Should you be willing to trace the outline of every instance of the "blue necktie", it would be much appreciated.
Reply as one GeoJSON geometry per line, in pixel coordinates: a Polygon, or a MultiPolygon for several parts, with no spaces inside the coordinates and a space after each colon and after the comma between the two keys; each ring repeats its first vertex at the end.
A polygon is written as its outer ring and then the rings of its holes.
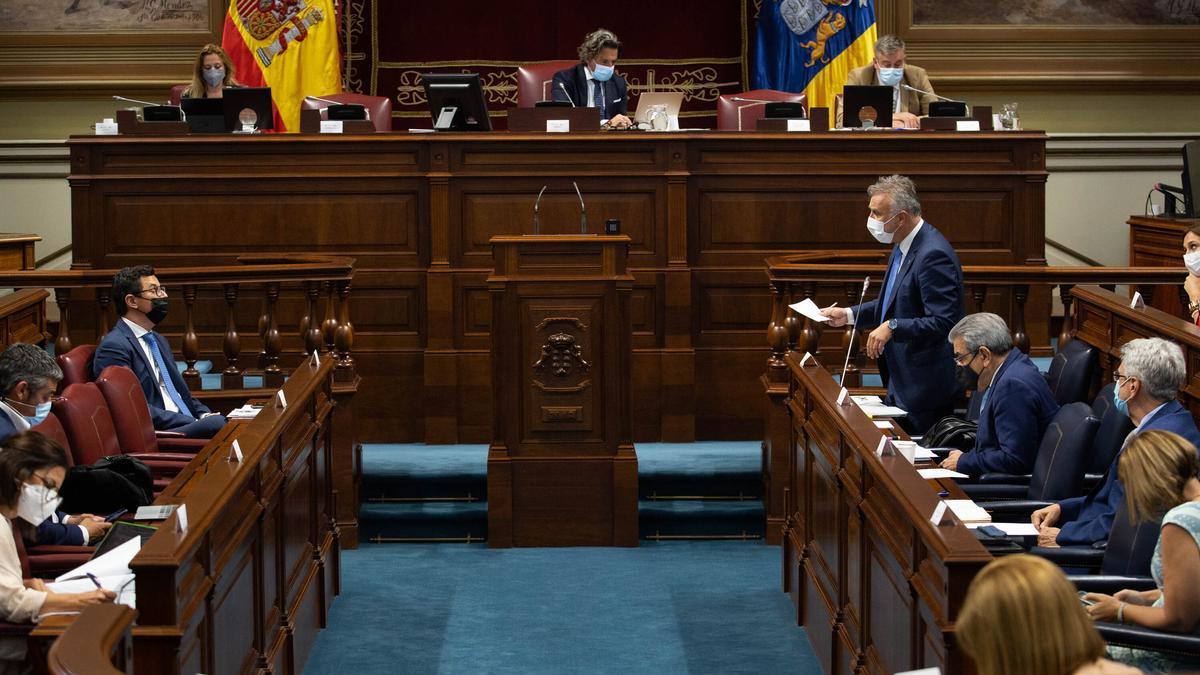
{"type": "Polygon", "coordinates": [[[886,283],[880,313],[881,318],[890,305],[894,292],[896,281],[900,271],[900,264],[901,256],[899,247],[895,247],[893,253],[892,258],[889,264],[886,283]]]}
{"type": "Polygon", "coordinates": [[[141,337],[148,345],[153,355],[163,382],[167,392],[177,407],[180,413],[185,415],[192,416],[190,410],[184,403],[179,393],[175,387],[160,349],[158,342],[154,337],[154,333],[146,333],[141,337]]]}
{"type": "Polygon", "coordinates": [[[601,119],[607,119],[603,89],[604,82],[593,80],[594,86],[594,100],[595,106],[601,111],[601,119]]]}

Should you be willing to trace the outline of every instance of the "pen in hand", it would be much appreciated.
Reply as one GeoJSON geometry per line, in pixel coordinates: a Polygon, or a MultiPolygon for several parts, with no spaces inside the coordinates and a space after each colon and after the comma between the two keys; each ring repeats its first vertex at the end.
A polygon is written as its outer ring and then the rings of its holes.
{"type": "Polygon", "coordinates": [[[103,587],[98,580],[95,575],[91,573],[87,573],[86,575],[95,585],[99,589],[103,589],[103,587]]]}

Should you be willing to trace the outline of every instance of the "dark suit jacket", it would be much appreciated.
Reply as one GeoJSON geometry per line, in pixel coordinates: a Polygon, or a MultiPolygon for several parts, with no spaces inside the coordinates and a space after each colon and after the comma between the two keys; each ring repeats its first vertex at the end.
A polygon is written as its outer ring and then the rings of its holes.
{"type": "Polygon", "coordinates": [[[974,477],[991,472],[1014,474],[1030,473],[1036,460],[1037,450],[1049,423],[1060,408],[1040,371],[1025,354],[1014,348],[1009,353],[989,387],[986,401],[978,419],[977,440],[974,449],[960,456],[956,470],[974,477]]]}
{"type": "MultiPolygon", "coordinates": [[[[587,78],[585,72],[586,66],[581,63],[570,68],[559,71],[553,76],[552,93],[552,100],[564,102],[568,100],[563,88],[570,97],[570,101],[579,107],[588,107],[592,101],[588,96],[587,78]]],[[[618,114],[627,115],[627,83],[622,76],[616,74],[607,82],[603,83],[605,99],[607,103],[607,117],[610,118],[618,114]]]]}
{"type": "Polygon", "coordinates": [[[878,288],[880,297],[851,308],[860,331],[868,330],[893,318],[897,319],[897,326],[883,353],[878,365],[892,403],[913,413],[936,412],[951,407],[957,389],[952,348],[947,338],[950,329],[964,316],[963,281],[961,265],[953,248],[940,232],[926,221],[915,236],[901,267],[889,306],[881,308],[883,291],[888,281],[886,277],[878,288]]]}
{"type": "MultiPolygon", "coordinates": [[[[1124,500],[1124,490],[1116,471],[1122,451],[1114,458],[1102,482],[1085,496],[1072,498],[1058,502],[1062,511],[1057,542],[1061,545],[1088,545],[1108,538],[1117,509],[1124,500]]],[[[1168,431],[1178,434],[1200,448],[1200,434],[1189,411],[1177,401],[1172,400],[1154,415],[1138,432],[1156,429],[1168,431]]]]}
{"type": "MultiPolygon", "coordinates": [[[[56,513],[58,522],[48,518],[36,527],[37,542],[30,541],[29,544],[66,545],[83,545],[87,543],[79,526],[61,524],[68,515],[60,510],[56,513]]],[[[0,412],[0,442],[17,433],[17,429],[7,414],[0,412]]]]}
{"type": "Polygon", "coordinates": [[[168,375],[193,416],[171,412],[165,409],[163,397],[146,354],[126,322],[120,318],[113,329],[103,338],[96,351],[93,364],[93,377],[97,377],[104,368],[114,364],[130,368],[137,377],[148,402],[154,428],[158,430],[167,430],[192,423],[203,414],[210,412],[209,408],[192,396],[185,382],[174,366],[174,355],[166,339],[156,332],[150,332],[157,341],[167,366],[168,375]]]}

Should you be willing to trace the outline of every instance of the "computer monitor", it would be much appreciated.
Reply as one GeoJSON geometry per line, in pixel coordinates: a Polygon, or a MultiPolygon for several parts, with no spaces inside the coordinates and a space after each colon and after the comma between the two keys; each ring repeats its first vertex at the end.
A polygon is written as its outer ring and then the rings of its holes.
{"type": "Polygon", "coordinates": [[[453,74],[427,73],[421,75],[422,82],[430,108],[435,130],[446,131],[490,131],[491,127],[479,75],[474,73],[457,73],[453,74]]]}
{"type": "Polygon", "coordinates": [[[843,118],[842,125],[846,128],[855,128],[863,126],[860,118],[862,109],[868,107],[873,108],[876,114],[872,125],[876,127],[892,127],[894,87],[880,85],[846,85],[843,91],[843,118]]]}
{"type": "Polygon", "coordinates": [[[223,133],[227,131],[224,114],[224,103],[222,98],[183,98],[180,103],[191,133],[223,133]]]}
{"type": "Polygon", "coordinates": [[[254,113],[255,120],[248,125],[259,131],[273,129],[273,110],[270,87],[233,87],[224,89],[223,93],[224,109],[224,115],[227,131],[240,131],[244,128],[241,116],[242,111],[249,109],[254,113]]]}
{"type": "Polygon", "coordinates": [[[1164,215],[1170,217],[1193,218],[1200,218],[1200,210],[1197,206],[1197,198],[1200,194],[1200,141],[1191,141],[1183,146],[1182,151],[1183,168],[1181,176],[1181,186],[1177,187],[1163,184],[1157,184],[1157,188],[1164,194],[1164,215]],[[1182,205],[1178,204],[1182,198],[1182,205]]]}

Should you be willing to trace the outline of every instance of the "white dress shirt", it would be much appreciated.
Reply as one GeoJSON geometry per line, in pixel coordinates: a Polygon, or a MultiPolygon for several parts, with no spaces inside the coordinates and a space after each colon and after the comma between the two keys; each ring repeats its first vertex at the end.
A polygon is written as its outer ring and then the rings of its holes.
{"type": "MultiPolygon", "coordinates": [[[[12,422],[16,433],[20,433],[28,430],[32,427],[26,417],[17,411],[6,401],[0,400],[0,411],[7,415],[12,422]]],[[[77,525],[82,533],[84,545],[90,540],[90,534],[85,527],[81,525],[77,525]]],[[[61,522],[57,511],[50,516],[51,521],[57,523],[61,522]]]]}
{"type": "MultiPolygon", "coordinates": [[[[900,255],[900,259],[896,267],[895,273],[898,275],[903,268],[904,261],[916,235],[924,224],[923,217],[908,235],[899,243],[900,255]]],[[[848,308],[848,324],[855,324],[855,319],[853,309],[848,308]]],[[[881,288],[879,293],[878,302],[883,302],[883,290],[886,286],[887,280],[885,275],[883,282],[885,286],[881,288]]]]}
{"type": "MultiPolygon", "coordinates": [[[[122,317],[133,333],[136,340],[150,364],[157,381],[162,399],[166,410],[177,413],[181,412],[170,395],[163,380],[164,375],[160,371],[157,361],[152,352],[150,347],[143,338],[149,331],[125,317],[122,317]]],[[[167,356],[164,354],[164,362],[167,356]]]]}

